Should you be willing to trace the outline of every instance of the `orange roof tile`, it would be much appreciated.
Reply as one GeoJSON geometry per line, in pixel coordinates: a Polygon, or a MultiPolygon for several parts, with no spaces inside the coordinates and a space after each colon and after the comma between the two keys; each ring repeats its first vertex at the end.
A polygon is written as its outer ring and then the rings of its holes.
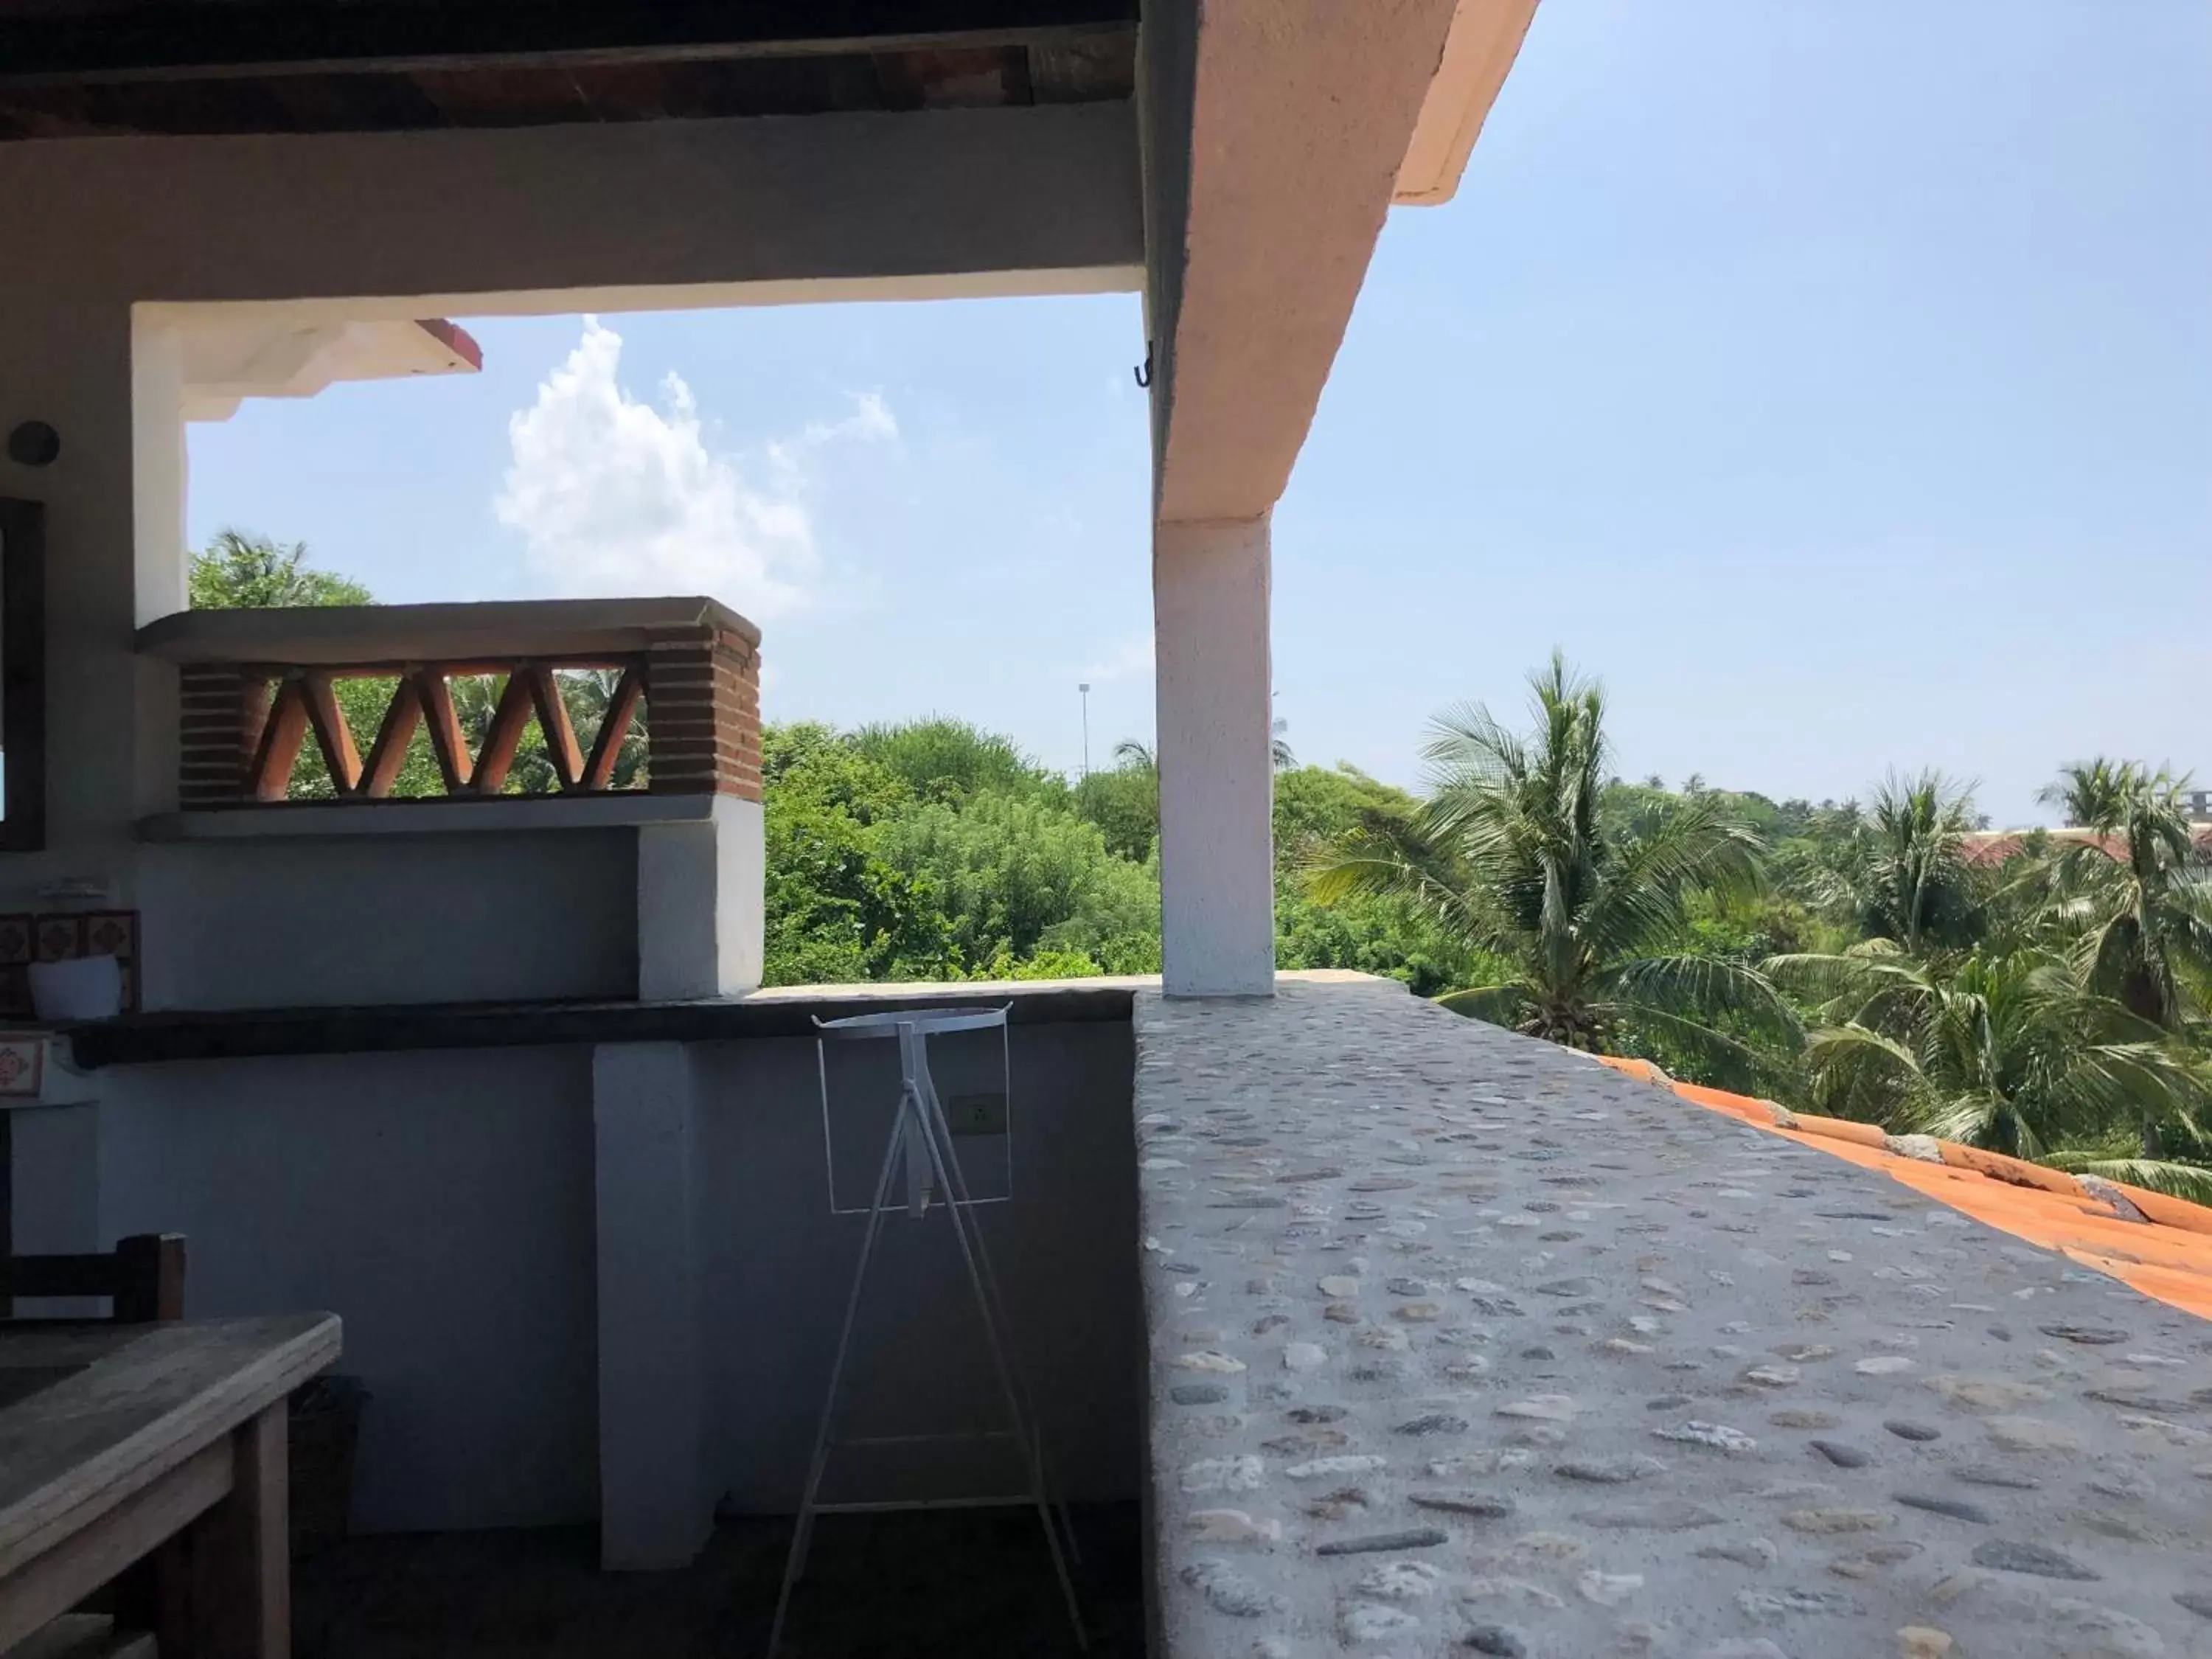
{"type": "Polygon", "coordinates": [[[1669,1087],[1683,1099],[1884,1174],[1976,1219],[2126,1283],[2142,1294],[2206,1318],[2212,1318],[2212,1209],[2118,1182],[2084,1181],[2068,1173],[1929,1137],[1893,1137],[1874,1125],[1793,1113],[1771,1102],[1677,1081],[1648,1061],[1600,1055],[1603,1063],[1624,1073],[1669,1087]]]}

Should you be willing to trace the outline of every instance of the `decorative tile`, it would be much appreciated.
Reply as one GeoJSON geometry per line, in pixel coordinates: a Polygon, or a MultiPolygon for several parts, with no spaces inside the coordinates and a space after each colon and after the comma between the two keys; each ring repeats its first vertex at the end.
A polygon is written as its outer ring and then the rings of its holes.
{"type": "Polygon", "coordinates": [[[46,962],[72,959],[83,955],[83,917],[76,915],[49,913],[36,917],[36,960],[46,962]]]}
{"type": "Polygon", "coordinates": [[[28,913],[9,913],[0,915],[0,964],[25,964],[32,960],[33,952],[33,917],[28,913]]]}
{"type": "Polygon", "coordinates": [[[0,1031],[0,1098],[36,1098],[41,1091],[45,1042],[43,1036],[36,1031],[0,1031]]]}
{"type": "Polygon", "coordinates": [[[129,961],[137,957],[137,912],[131,910],[94,911],[83,915],[83,954],[87,956],[109,955],[129,961]]]}

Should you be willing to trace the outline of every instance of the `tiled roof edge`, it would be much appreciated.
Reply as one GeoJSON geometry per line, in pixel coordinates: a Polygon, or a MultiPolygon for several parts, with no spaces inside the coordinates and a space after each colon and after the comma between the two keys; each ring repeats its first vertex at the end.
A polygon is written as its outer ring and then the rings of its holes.
{"type": "Polygon", "coordinates": [[[1603,1055],[1595,1057],[1613,1070],[1666,1087],[1681,1097],[1754,1124],[1840,1141],[1907,1158],[1970,1170],[1990,1179],[2083,1200],[2114,1218],[2212,1237],[2212,1209],[2188,1200],[2092,1176],[2081,1176],[1925,1135],[1890,1135],[1875,1125],[1791,1111],[1771,1101],[1680,1082],[1650,1060],[1603,1055]]]}

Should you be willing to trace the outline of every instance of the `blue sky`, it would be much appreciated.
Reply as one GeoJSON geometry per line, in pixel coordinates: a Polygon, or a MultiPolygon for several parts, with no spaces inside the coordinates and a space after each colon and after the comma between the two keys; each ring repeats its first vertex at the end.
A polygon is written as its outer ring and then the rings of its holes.
{"type": "MultiPolygon", "coordinates": [[[[2034,791],[2060,761],[2101,750],[2212,771],[2199,695],[2212,647],[2212,9],[2185,0],[1547,0],[1451,205],[1394,213],[1275,530],[1278,705],[1299,756],[1416,783],[1422,722],[1455,700],[1517,704],[1523,673],[1556,643],[1608,684],[1622,770],[1817,798],[1857,793],[1887,768],[1936,765],[1972,780],[1999,822],[2035,820],[2034,791]]],[[[857,722],[940,710],[1006,730],[1052,765],[1078,763],[1078,680],[1091,679],[1093,753],[1152,727],[1145,406],[1128,371],[1143,352],[1138,301],[1114,297],[747,311],[471,322],[487,358],[480,377],[335,389],[308,403],[259,403],[192,434],[192,534],[232,522],[293,539],[392,600],[709,587],[764,625],[769,716],[857,722]]]]}

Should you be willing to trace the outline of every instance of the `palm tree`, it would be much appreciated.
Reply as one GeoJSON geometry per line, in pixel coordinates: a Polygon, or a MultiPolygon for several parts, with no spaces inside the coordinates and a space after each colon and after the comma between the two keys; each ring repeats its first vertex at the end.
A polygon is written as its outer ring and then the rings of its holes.
{"type": "Polygon", "coordinates": [[[1525,736],[1506,730],[1482,707],[1461,708],[1436,720],[1426,751],[1433,789],[1419,813],[1401,831],[1371,828],[1327,854],[1308,878],[1323,902],[1359,890],[1395,896],[1419,908],[1461,946],[1498,958],[1504,970],[1496,980],[1438,998],[1451,1009],[1572,1047],[1599,1050],[1632,1032],[1651,1035],[1734,1072],[1768,1070],[1774,1060],[1721,1024],[1792,1051],[1802,1036],[1796,1018],[1760,973],[1741,963],[1680,952],[1688,896],[1701,890],[1745,893],[1762,879],[1759,838],[1720,794],[1661,804],[1629,819],[1600,811],[1609,760],[1601,687],[1575,675],[1558,653],[1530,681],[1535,730],[1525,736]]]}
{"type": "MultiPolygon", "coordinates": [[[[2061,805],[2096,838],[2065,848],[2054,865],[2051,915],[2064,936],[2071,938],[2075,968],[2085,983],[2117,1000],[2147,1026],[2174,1036],[2202,1017],[2212,983],[2212,878],[2197,860],[2189,814],[2182,799],[2190,779],[2102,758],[2069,767],[2041,798],[2061,805]]],[[[2154,1132],[2143,1141],[2145,1156],[2156,1156],[2154,1132]]]]}
{"type": "MultiPolygon", "coordinates": [[[[622,676],[619,669],[560,671],[555,679],[580,744],[588,751],[604,721],[622,676]]],[[[505,676],[457,675],[447,683],[458,720],[471,754],[480,754],[506,684],[505,676]]],[[[519,738],[504,788],[506,793],[550,794],[560,787],[544,734],[533,714],[519,738]]],[[[610,784],[616,790],[644,787],[647,778],[649,704],[640,703],[622,743],[610,784]]]]}
{"type": "Polygon", "coordinates": [[[1157,772],[1157,759],[1153,748],[1139,739],[1128,738],[1116,743],[1111,752],[1111,757],[1116,768],[1126,770],[1157,772]]]}
{"type": "Polygon", "coordinates": [[[1776,983],[1806,998],[1823,1022],[1808,1035],[1803,1058],[1811,1103],[1836,1114],[2187,1194],[2212,1195],[2212,1169],[2112,1146],[2115,1127],[2147,1145],[2160,1140],[2211,1152],[2201,1114],[2208,1101],[2203,1068],[2162,1030],[2087,987],[2064,954],[2046,949],[1974,952],[1936,962],[1907,955],[1892,940],[1871,940],[1841,955],[1778,956],[1762,965],[1776,983]]]}
{"type": "MultiPolygon", "coordinates": [[[[1138,739],[1123,739],[1115,744],[1110,756],[1118,769],[1157,772],[1157,757],[1152,747],[1138,739]]],[[[1283,735],[1288,722],[1279,717],[1272,722],[1270,747],[1272,769],[1280,772],[1293,769],[1297,764],[1295,753],[1283,735]]]]}
{"type": "Polygon", "coordinates": [[[2117,763],[2100,757],[2089,761],[2073,763],[2061,769],[2059,779],[2038,793],[2041,803],[2063,807],[2067,825],[2108,833],[2117,827],[2130,798],[2139,790],[2143,781],[2142,769],[2132,763],[2117,763]]]}
{"type": "Polygon", "coordinates": [[[1842,898],[1855,915],[1863,935],[1890,939],[1912,953],[1936,945],[1963,945],[1973,936],[1978,904],[1973,873],[1965,857],[1966,838],[1975,824],[1972,788],[1931,769],[1908,778],[1892,774],[1875,790],[1870,806],[1857,820],[1844,866],[1838,874],[1842,898]]]}
{"type": "Polygon", "coordinates": [[[191,555],[188,577],[189,602],[192,609],[211,609],[363,605],[374,602],[368,588],[348,578],[307,567],[311,556],[304,541],[286,544],[235,527],[219,530],[208,547],[191,555]]]}

